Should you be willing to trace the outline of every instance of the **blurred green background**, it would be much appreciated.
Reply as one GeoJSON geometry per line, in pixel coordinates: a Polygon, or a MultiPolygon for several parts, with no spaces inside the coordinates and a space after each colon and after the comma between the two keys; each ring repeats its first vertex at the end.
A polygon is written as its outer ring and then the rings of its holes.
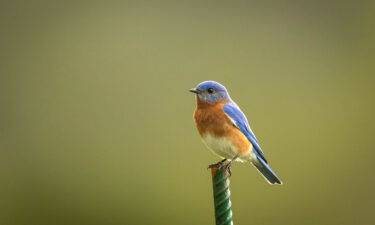
{"type": "Polygon", "coordinates": [[[1,1],[0,8],[0,225],[41,225],[214,224],[211,177],[206,165],[219,161],[201,143],[193,122],[194,96],[186,90],[205,80],[216,80],[227,86],[233,98],[247,115],[271,165],[284,181],[284,186],[271,186],[248,164],[234,164],[231,188],[235,224],[271,225],[276,224],[336,224],[374,224],[374,118],[375,7],[371,1],[192,1],[182,2],[168,1],[1,1]]]}

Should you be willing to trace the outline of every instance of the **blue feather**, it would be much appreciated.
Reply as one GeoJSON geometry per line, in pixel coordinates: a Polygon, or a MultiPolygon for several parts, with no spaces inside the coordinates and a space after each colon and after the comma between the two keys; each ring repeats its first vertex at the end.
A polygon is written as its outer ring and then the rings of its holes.
{"type": "Polygon", "coordinates": [[[252,163],[263,176],[267,179],[269,183],[273,184],[277,183],[278,184],[282,184],[281,180],[280,180],[267,163],[267,161],[264,156],[262,149],[261,149],[255,136],[251,129],[246,117],[237,105],[233,101],[228,101],[228,104],[223,105],[223,110],[228,117],[232,120],[234,124],[247,138],[253,146],[252,152],[253,151],[256,157],[252,163]]]}
{"type": "Polygon", "coordinates": [[[253,161],[253,164],[262,175],[267,179],[270,184],[276,184],[274,183],[281,184],[282,184],[282,182],[277,176],[268,164],[259,156],[258,152],[254,151],[255,155],[256,155],[257,159],[256,161],[253,161]]]}
{"type": "Polygon", "coordinates": [[[228,117],[233,121],[236,126],[247,138],[253,146],[254,149],[265,162],[267,162],[267,161],[261,148],[258,143],[257,139],[251,129],[247,119],[246,117],[240,109],[234,102],[231,102],[228,104],[223,105],[223,110],[228,117]]]}

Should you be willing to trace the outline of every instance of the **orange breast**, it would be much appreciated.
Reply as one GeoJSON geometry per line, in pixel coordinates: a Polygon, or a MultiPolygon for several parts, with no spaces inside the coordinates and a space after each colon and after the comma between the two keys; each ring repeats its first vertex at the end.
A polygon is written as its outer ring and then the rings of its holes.
{"type": "Polygon", "coordinates": [[[225,104],[225,100],[217,102],[202,102],[197,96],[197,107],[194,113],[194,117],[198,131],[202,137],[207,133],[211,135],[219,138],[224,137],[231,141],[238,151],[239,154],[243,154],[248,152],[251,146],[251,144],[243,133],[239,129],[235,127],[230,119],[224,112],[221,107],[225,104]]]}

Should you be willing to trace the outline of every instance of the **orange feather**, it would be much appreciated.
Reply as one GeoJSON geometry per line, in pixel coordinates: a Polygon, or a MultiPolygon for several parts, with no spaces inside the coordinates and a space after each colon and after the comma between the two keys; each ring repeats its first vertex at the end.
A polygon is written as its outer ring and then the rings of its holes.
{"type": "Polygon", "coordinates": [[[223,100],[216,102],[206,102],[201,100],[197,96],[197,106],[194,113],[194,117],[196,124],[198,130],[201,136],[208,134],[218,138],[225,138],[231,142],[237,149],[239,154],[245,154],[250,150],[251,144],[246,137],[232,122],[222,109],[223,106],[226,102],[223,100]]]}

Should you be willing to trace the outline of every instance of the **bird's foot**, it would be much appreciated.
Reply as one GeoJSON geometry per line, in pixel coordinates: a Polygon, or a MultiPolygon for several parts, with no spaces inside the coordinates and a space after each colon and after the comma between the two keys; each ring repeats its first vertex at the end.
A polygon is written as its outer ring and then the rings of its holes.
{"type": "Polygon", "coordinates": [[[225,165],[224,162],[228,159],[224,159],[214,164],[210,164],[207,169],[214,168],[218,168],[219,169],[225,165]]]}
{"type": "Polygon", "coordinates": [[[225,165],[225,169],[228,173],[230,178],[232,174],[231,170],[231,166],[234,161],[239,157],[237,156],[235,156],[232,160],[228,161],[230,162],[225,165]]]}
{"type": "Polygon", "coordinates": [[[232,174],[231,169],[232,161],[230,161],[230,162],[224,165],[224,168],[229,175],[230,178],[232,174]]]}

